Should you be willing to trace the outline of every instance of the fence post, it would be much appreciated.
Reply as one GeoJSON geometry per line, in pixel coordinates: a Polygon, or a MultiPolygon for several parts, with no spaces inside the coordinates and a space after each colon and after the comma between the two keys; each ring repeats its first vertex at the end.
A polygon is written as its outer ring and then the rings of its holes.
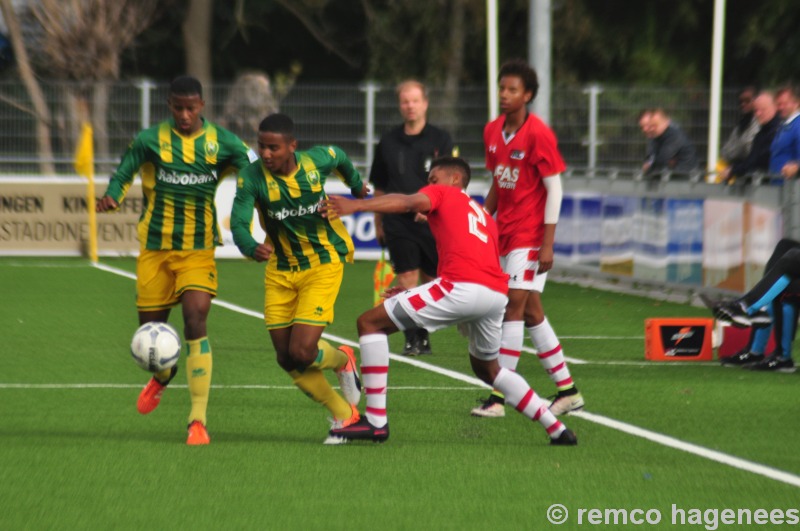
{"type": "Polygon", "coordinates": [[[598,138],[597,130],[598,126],[598,114],[599,110],[598,101],[599,94],[603,93],[603,89],[597,84],[592,84],[584,89],[583,93],[589,95],[588,130],[588,139],[584,143],[588,148],[588,167],[593,170],[596,168],[597,156],[597,146],[602,143],[598,138]]]}
{"type": "Polygon", "coordinates": [[[151,119],[150,113],[151,103],[151,91],[155,88],[155,84],[147,79],[142,79],[137,86],[140,91],[140,128],[145,129],[149,127],[151,119]]]}
{"type": "Polygon", "coordinates": [[[365,102],[365,134],[363,142],[365,145],[365,168],[368,169],[372,162],[374,155],[374,147],[377,142],[375,134],[375,109],[376,95],[380,90],[380,84],[370,81],[359,87],[361,91],[366,93],[365,102]]]}

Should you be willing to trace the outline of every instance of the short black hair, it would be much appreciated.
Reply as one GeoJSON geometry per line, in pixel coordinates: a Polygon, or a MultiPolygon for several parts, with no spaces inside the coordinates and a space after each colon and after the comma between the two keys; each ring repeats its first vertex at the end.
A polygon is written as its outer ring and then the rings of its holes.
{"type": "Polygon", "coordinates": [[[502,78],[508,76],[515,76],[520,78],[526,91],[530,91],[532,94],[531,102],[535,99],[538,93],[539,86],[538,77],[534,69],[523,59],[515,58],[507,61],[502,65],[499,72],[497,81],[499,83],[502,78]]]}
{"type": "Polygon", "coordinates": [[[202,85],[198,79],[190,76],[180,76],[173,79],[169,88],[169,94],[172,95],[188,96],[197,95],[202,99],[203,95],[202,85]]]}
{"type": "Polygon", "coordinates": [[[463,158],[457,157],[443,157],[432,160],[430,171],[434,171],[434,168],[440,168],[444,170],[457,172],[461,174],[463,179],[463,187],[466,188],[471,180],[471,170],[469,165],[463,158]]]}
{"type": "Polygon", "coordinates": [[[260,123],[258,129],[259,132],[267,132],[278,133],[288,138],[294,138],[294,122],[288,115],[280,113],[275,113],[267,116],[260,123]]]}

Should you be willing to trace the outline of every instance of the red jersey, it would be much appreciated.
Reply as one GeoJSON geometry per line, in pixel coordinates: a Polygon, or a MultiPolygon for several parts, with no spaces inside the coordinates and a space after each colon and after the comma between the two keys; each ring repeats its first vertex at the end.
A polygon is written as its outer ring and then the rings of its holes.
{"type": "Polygon", "coordinates": [[[558,149],[556,136],[548,126],[533,114],[529,114],[524,123],[509,142],[505,142],[503,135],[504,115],[485,125],[484,139],[486,166],[492,173],[497,194],[497,209],[496,213],[499,236],[500,255],[504,256],[514,249],[540,247],[544,233],[544,210],[547,194],[542,178],[561,173],[567,167],[558,149]]]}
{"type": "Polygon", "coordinates": [[[420,193],[427,195],[431,202],[431,208],[427,215],[428,223],[435,239],[439,259],[437,275],[441,278],[453,282],[468,282],[482,285],[503,294],[508,294],[508,275],[502,271],[499,262],[497,226],[490,215],[464,191],[452,186],[442,185],[429,185],[420,189],[420,193]]]}

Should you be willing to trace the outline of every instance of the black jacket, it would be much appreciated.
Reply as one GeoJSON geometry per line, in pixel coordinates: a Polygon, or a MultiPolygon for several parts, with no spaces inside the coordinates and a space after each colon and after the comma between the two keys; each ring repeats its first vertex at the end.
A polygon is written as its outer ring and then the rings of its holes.
{"type": "Polygon", "coordinates": [[[768,172],[770,159],[770,148],[775,135],[780,127],[782,121],[777,112],[773,119],[762,126],[754,138],[751,146],[751,150],[745,160],[733,165],[730,172],[732,176],[737,176],[741,177],[756,172],[768,172]]]}

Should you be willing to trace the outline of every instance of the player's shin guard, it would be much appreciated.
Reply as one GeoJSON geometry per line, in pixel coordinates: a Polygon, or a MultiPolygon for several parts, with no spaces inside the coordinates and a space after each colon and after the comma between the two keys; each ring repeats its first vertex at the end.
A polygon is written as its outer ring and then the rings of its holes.
{"type": "Polygon", "coordinates": [[[379,428],[385,426],[388,421],[386,407],[388,378],[389,350],[388,337],[384,334],[369,334],[359,337],[361,353],[361,369],[362,387],[366,396],[366,417],[372,425],[379,428]]]}
{"type": "Polygon", "coordinates": [[[511,405],[521,413],[532,420],[537,421],[543,426],[551,438],[556,438],[564,431],[565,427],[547,408],[544,403],[535,392],[521,376],[505,368],[501,368],[493,383],[494,387],[504,393],[507,403],[511,405]]]}
{"type": "MultiPolygon", "coordinates": [[[[502,327],[501,344],[498,359],[498,363],[502,367],[515,372],[519,361],[524,339],[524,321],[509,321],[503,323],[502,327]]],[[[503,400],[503,393],[499,390],[495,388],[491,394],[503,400]]]]}
{"type": "Polygon", "coordinates": [[[345,365],[348,361],[347,355],[343,352],[337,349],[325,340],[321,339],[318,342],[318,355],[316,359],[311,365],[310,367],[318,368],[322,370],[326,369],[330,369],[334,370],[339,369],[345,365]]]}
{"type": "Polygon", "coordinates": [[[501,345],[498,360],[499,365],[512,371],[515,371],[519,362],[521,350],[523,345],[524,337],[524,321],[509,321],[503,323],[502,328],[501,345]]]}
{"type": "Polygon", "coordinates": [[[573,387],[574,383],[564,357],[562,349],[557,336],[546,318],[538,325],[526,329],[537,352],[537,356],[551,379],[555,383],[557,390],[564,390],[573,387]]]}
{"type": "Polygon", "coordinates": [[[295,370],[289,372],[294,384],[305,394],[315,401],[321,404],[329,410],[334,419],[339,420],[345,420],[351,417],[352,413],[352,409],[345,399],[338,393],[333,388],[327,380],[320,369],[313,367],[308,367],[302,372],[295,370]]]}
{"type": "Polygon", "coordinates": [[[186,370],[191,402],[191,409],[188,422],[199,421],[205,426],[208,401],[210,392],[212,373],[212,353],[207,336],[193,340],[186,340],[187,349],[186,370]]]}

